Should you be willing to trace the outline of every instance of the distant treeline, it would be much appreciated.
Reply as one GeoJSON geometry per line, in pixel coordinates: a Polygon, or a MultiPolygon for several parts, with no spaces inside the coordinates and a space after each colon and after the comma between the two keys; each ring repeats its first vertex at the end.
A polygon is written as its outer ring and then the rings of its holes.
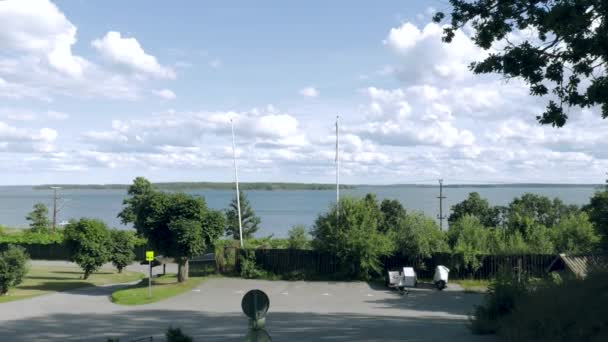
{"type": "MultiPolygon", "coordinates": [[[[443,187],[446,188],[553,188],[557,187],[576,188],[602,188],[606,186],[605,184],[572,184],[550,183],[516,183],[494,184],[444,184],[443,187]]],[[[378,187],[409,187],[432,188],[437,188],[439,184],[400,184],[378,185],[370,185],[366,184],[364,185],[356,185],[357,188],[378,187]]]]}
{"type": "MultiPolygon", "coordinates": [[[[268,183],[257,182],[253,183],[239,183],[240,190],[333,190],[337,186],[334,184],[303,183],[268,183]]],[[[154,187],[160,190],[181,190],[204,189],[221,190],[234,189],[234,183],[230,182],[219,183],[213,182],[163,182],[159,183],[153,183],[154,187]]],[[[63,189],[91,189],[95,190],[116,189],[126,190],[130,185],[127,184],[46,184],[32,187],[37,190],[47,190],[53,187],[60,187],[63,189]]],[[[340,189],[354,189],[353,185],[340,185],[340,189]]]]}

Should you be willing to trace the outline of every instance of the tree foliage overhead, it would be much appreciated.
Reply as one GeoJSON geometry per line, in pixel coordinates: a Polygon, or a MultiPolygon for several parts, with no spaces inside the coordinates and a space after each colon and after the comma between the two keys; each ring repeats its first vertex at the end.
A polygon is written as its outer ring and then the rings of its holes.
{"type": "MultiPolygon", "coordinates": [[[[239,197],[241,212],[241,219],[243,236],[244,240],[253,237],[253,234],[258,231],[261,220],[255,213],[252,208],[247,197],[243,191],[239,191],[239,197]]],[[[236,195],[232,200],[229,206],[225,213],[227,221],[226,230],[226,234],[238,240],[240,236],[238,220],[238,207],[236,197],[236,195]]]]}
{"type": "Polygon", "coordinates": [[[46,205],[42,203],[37,203],[33,205],[33,209],[26,217],[27,220],[30,221],[30,229],[34,232],[44,232],[48,231],[48,229],[51,223],[48,217],[48,209],[46,205]]]}
{"type": "Polygon", "coordinates": [[[192,257],[202,254],[216,240],[221,236],[224,228],[222,214],[208,209],[203,198],[180,193],[167,193],[159,191],[153,189],[151,183],[144,178],[138,177],[128,191],[128,196],[123,202],[123,209],[119,215],[123,223],[132,223],[139,234],[147,239],[157,253],[166,256],[176,258],[178,265],[178,280],[182,282],[188,279],[188,260],[192,257]]]}
{"type": "MultiPolygon", "coordinates": [[[[566,107],[580,107],[601,106],[603,119],[608,117],[608,2],[603,0],[449,0],[452,7],[450,24],[444,30],[443,40],[448,43],[452,41],[457,30],[470,24],[474,31],[473,40],[476,45],[486,50],[493,49],[483,61],[474,61],[470,67],[475,74],[498,73],[508,78],[521,78],[529,84],[531,94],[536,96],[553,95],[543,114],[537,118],[540,123],[560,127],[564,125],[568,118],[566,107]],[[512,34],[525,31],[519,38],[513,39],[512,34]]],[[[434,22],[441,22],[446,15],[440,11],[434,18],[434,22]]]]}

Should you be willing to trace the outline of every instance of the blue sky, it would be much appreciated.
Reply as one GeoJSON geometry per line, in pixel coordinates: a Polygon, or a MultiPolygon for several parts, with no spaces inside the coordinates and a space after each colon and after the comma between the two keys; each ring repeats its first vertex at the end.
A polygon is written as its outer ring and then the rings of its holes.
{"type": "MultiPolygon", "coordinates": [[[[600,148],[606,125],[595,108],[571,111],[571,123],[561,130],[539,126],[534,119],[547,100],[528,96],[525,85],[517,81],[505,82],[497,76],[474,76],[465,66],[489,53],[474,46],[466,27],[449,46],[441,43],[441,26],[429,21],[436,9],[446,9],[445,1],[320,1],[316,2],[184,1],[21,1],[0,1],[0,184],[81,183],[127,183],[140,174],[156,181],[232,181],[229,119],[235,120],[242,179],[248,181],[333,182],[333,126],[336,113],[341,115],[343,180],[348,183],[393,183],[424,182],[441,177],[448,182],[602,182],[608,166],[608,154],[600,148]]],[[[514,32],[510,39],[522,39],[527,32],[514,32]]]]}

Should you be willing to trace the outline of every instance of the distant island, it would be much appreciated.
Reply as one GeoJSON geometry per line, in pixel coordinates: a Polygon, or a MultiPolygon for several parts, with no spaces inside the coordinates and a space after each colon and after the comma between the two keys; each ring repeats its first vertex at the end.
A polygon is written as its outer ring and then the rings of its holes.
{"type": "MultiPolygon", "coordinates": [[[[303,183],[284,183],[252,182],[250,183],[244,182],[239,184],[240,190],[266,190],[270,191],[275,190],[335,190],[336,184],[303,183]]],[[[152,183],[154,187],[160,190],[181,191],[198,189],[215,190],[221,190],[234,189],[234,183],[222,182],[160,182],[158,183],[152,183]]],[[[43,185],[32,186],[36,190],[48,190],[54,187],[59,187],[63,189],[82,189],[97,190],[122,189],[126,190],[131,184],[47,184],[43,185]]],[[[352,189],[356,186],[350,185],[340,185],[340,189],[352,189]]]]}

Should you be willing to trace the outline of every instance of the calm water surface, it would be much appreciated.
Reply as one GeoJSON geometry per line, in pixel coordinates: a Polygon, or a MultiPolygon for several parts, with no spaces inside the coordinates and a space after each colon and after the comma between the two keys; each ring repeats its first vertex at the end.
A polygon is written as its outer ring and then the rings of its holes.
{"type": "MultiPolygon", "coordinates": [[[[247,191],[248,197],[255,211],[262,221],[258,236],[265,236],[273,233],[275,237],[284,237],[291,226],[301,224],[310,227],[319,213],[325,212],[335,199],[335,191],[303,190],[291,191],[287,190],[273,191],[247,191]]],[[[122,206],[122,201],[126,194],[126,190],[60,190],[63,206],[60,212],[58,222],[72,218],[89,217],[102,219],[112,227],[128,229],[116,217],[122,206]]],[[[558,197],[568,204],[585,205],[596,189],[588,186],[572,187],[483,187],[469,186],[471,187],[444,188],[444,194],[447,198],[444,203],[444,211],[467,197],[468,193],[477,191],[494,205],[504,205],[523,193],[530,192],[551,197],[558,197]]],[[[385,198],[398,200],[409,210],[418,210],[436,218],[439,210],[438,188],[428,187],[403,186],[387,187],[362,186],[351,190],[342,190],[341,195],[361,197],[370,192],[375,193],[380,200],[385,198]]],[[[0,224],[8,226],[28,226],[25,217],[35,203],[42,202],[52,208],[52,190],[35,190],[30,187],[0,187],[0,224]]],[[[216,209],[226,208],[234,194],[233,190],[193,190],[188,193],[203,196],[209,207],[216,209]]]]}

